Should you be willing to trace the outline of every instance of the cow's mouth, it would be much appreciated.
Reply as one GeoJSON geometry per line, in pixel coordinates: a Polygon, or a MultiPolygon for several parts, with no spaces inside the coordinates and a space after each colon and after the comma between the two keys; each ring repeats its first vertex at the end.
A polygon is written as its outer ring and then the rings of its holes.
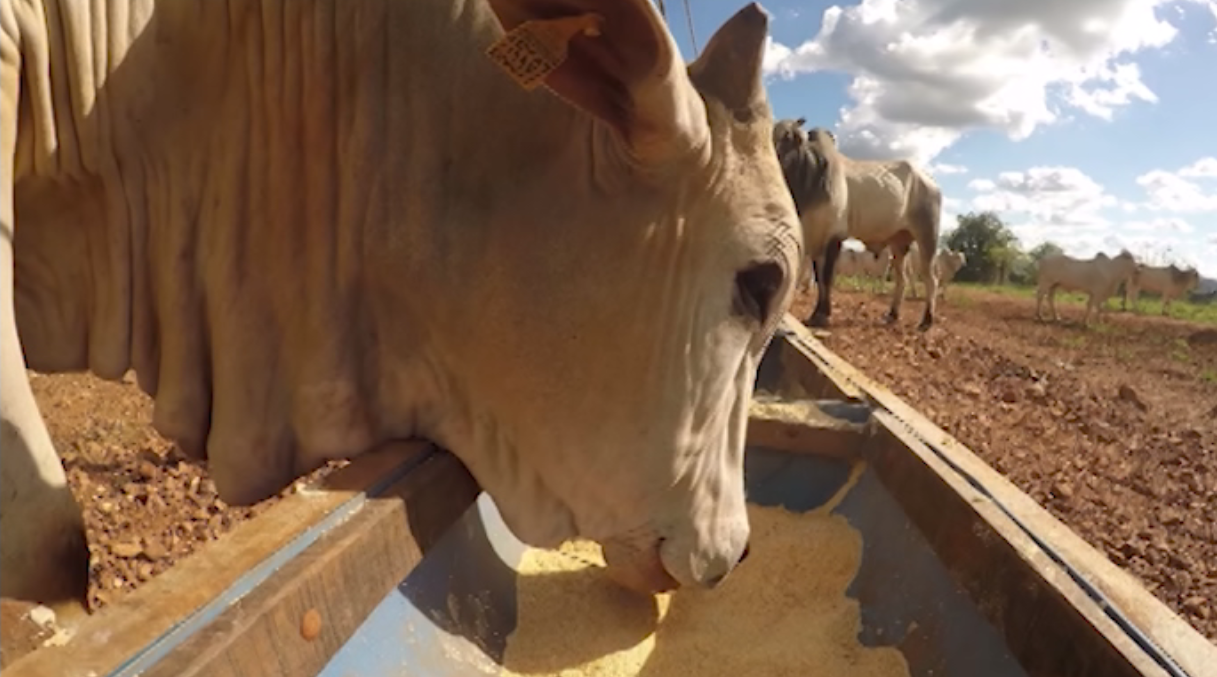
{"type": "Polygon", "coordinates": [[[603,548],[607,576],[622,587],[640,594],[653,594],[671,591],[679,587],[679,582],[663,566],[660,551],[664,539],[657,539],[648,547],[642,548],[632,547],[628,544],[612,543],[604,543],[603,548]]]}

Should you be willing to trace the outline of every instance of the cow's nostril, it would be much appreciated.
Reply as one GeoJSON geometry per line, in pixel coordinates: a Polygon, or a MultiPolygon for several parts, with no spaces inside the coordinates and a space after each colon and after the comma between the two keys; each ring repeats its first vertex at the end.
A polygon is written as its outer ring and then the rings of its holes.
{"type": "Polygon", "coordinates": [[[750,553],[750,545],[746,544],[737,562],[737,566],[742,563],[746,560],[750,553]]]}

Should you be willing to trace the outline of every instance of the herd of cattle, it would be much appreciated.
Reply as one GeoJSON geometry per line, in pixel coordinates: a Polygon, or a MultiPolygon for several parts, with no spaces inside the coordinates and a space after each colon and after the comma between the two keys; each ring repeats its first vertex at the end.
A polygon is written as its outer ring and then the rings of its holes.
{"type": "MultiPolygon", "coordinates": [[[[858,161],[838,151],[833,133],[823,128],[804,129],[805,118],[776,121],[772,138],[803,229],[806,259],[811,269],[800,274],[800,290],[809,290],[813,276],[819,297],[807,324],[825,328],[831,311],[831,289],[835,275],[885,280],[890,276],[894,283],[888,321],[896,321],[907,282],[915,297],[917,280],[925,287],[926,310],[919,329],[928,329],[933,321],[936,302],[955,275],[966,265],[965,253],[939,247],[941,191],[926,173],[906,160],[858,161]],[[861,251],[842,247],[849,237],[860,241],[866,249],[861,251]]],[[[1124,307],[1144,290],[1161,295],[1163,315],[1169,312],[1170,303],[1199,286],[1199,271],[1171,266],[1156,267],[1138,263],[1127,250],[1112,258],[1102,253],[1086,260],[1062,254],[1045,255],[1037,264],[1036,319],[1043,319],[1042,307],[1046,298],[1053,320],[1059,320],[1054,301],[1057,290],[1080,292],[1088,297],[1082,325],[1088,324],[1092,311],[1102,312],[1105,302],[1124,287],[1124,307]]]]}
{"type": "MultiPolygon", "coordinates": [[[[1037,298],[1036,319],[1043,319],[1042,305],[1046,299],[1053,320],[1060,320],[1055,308],[1055,291],[1074,291],[1087,295],[1087,304],[1082,323],[1087,325],[1092,311],[1104,312],[1106,301],[1114,296],[1120,296],[1122,310],[1126,310],[1131,302],[1134,306],[1142,292],[1154,293],[1160,298],[1162,315],[1168,314],[1172,302],[1185,297],[1199,286],[1200,276],[1197,270],[1174,265],[1158,266],[1137,263],[1130,253],[1122,252],[1114,258],[1101,253],[1087,260],[1063,255],[1047,255],[1037,265],[1037,298]]],[[[886,248],[877,254],[865,251],[843,248],[837,263],[837,275],[875,282],[890,281],[893,276],[891,267],[892,253],[886,248]]],[[[944,290],[967,261],[964,253],[942,248],[933,258],[933,271],[937,275],[939,296],[944,296],[944,290]]],[[[913,296],[917,296],[915,283],[923,277],[921,270],[912,263],[917,260],[914,245],[905,261],[904,276],[912,286],[913,296]]],[[[806,292],[810,287],[810,278],[801,291],[806,292]]]]}
{"type": "MultiPolygon", "coordinates": [[[[743,435],[758,362],[792,300],[807,252],[820,285],[813,323],[827,323],[833,271],[844,240],[853,236],[875,253],[889,247],[895,284],[889,318],[899,315],[908,258],[924,280],[926,308],[920,327],[931,327],[939,284],[963,260],[935,263],[942,197],[931,178],[908,162],[861,162],[838,154],[831,132],[773,119],[761,73],[770,16],[753,2],[725,22],[688,65],[652,0],[376,0],[268,13],[257,3],[139,1],[0,3],[0,273],[0,447],[0,595],[44,602],[85,599],[89,562],[83,520],[25,373],[87,371],[112,380],[134,370],[139,387],[154,398],[153,426],[185,453],[205,462],[221,498],[234,506],[260,502],[329,459],[351,458],[395,440],[424,438],[452,451],[473,474],[521,541],[543,548],[580,536],[602,543],[610,576],[638,591],[717,585],[749,551],[743,475],[743,435]],[[493,120],[494,134],[470,133],[493,120]]],[[[1052,286],[1106,287],[1130,268],[1117,259],[1056,265],[1052,286]]]]}

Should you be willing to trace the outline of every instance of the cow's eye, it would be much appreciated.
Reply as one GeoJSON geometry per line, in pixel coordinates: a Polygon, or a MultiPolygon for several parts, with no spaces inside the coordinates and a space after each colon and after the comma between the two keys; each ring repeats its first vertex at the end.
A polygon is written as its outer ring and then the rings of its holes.
{"type": "Polygon", "coordinates": [[[734,309],[738,315],[751,319],[764,326],[772,311],[775,299],[782,286],[784,273],[780,265],[772,261],[755,263],[737,273],[735,278],[734,309]]]}

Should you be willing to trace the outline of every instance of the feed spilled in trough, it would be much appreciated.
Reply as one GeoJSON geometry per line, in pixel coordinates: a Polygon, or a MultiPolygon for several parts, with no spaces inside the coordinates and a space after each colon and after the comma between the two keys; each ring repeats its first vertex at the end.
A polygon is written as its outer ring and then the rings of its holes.
{"type": "Polygon", "coordinates": [[[892,677],[910,675],[905,657],[893,647],[864,647],[859,641],[860,605],[845,594],[861,563],[862,535],[841,516],[830,514],[827,506],[807,514],[749,504],[751,555],[715,591],[685,590],[648,597],[624,591],[604,577],[599,547],[584,541],[569,542],[557,551],[527,549],[519,566],[517,628],[507,640],[503,676],[630,677],[777,675],[892,677]]]}

